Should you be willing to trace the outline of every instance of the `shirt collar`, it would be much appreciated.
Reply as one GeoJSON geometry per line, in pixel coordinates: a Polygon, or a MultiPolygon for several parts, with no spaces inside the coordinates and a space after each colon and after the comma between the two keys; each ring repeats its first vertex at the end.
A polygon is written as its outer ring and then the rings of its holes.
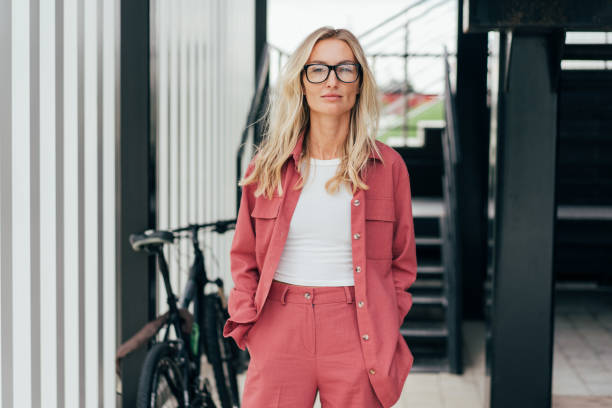
{"type": "MultiPolygon", "coordinates": [[[[300,131],[300,132],[297,143],[292,152],[292,156],[294,161],[294,165],[297,167],[298,162],[302,152],[303,142],[303,141],[305,134],[306,128],[305,128],[300,131]]],[[[381,161],[380,157],[376,155],[376,154],[373,149],[372,151],[371,149],[369,156],[369,158],[373,158],[373,159],[381,161]]]]}

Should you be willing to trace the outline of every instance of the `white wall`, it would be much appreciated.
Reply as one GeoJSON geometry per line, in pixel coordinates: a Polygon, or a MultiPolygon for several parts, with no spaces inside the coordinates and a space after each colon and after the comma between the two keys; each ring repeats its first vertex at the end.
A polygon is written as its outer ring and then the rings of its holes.
{"type": "Polygon", "coordinates": [[[0,133],[1,137],[0,214],[0,316],[1,368],[0,399],[2,407],[113,407],[115,403],[115,377],[114,358],[116,347],[115,266],[115,143],[117,126],[118,46],[118,0],[0,0],[0,133]]]}
{"type": "MultiPolygon", "coordinates": [[[[157,155],[158,159],[157,188],[158,227],[163,229],[235,217],[236,185],[235,157],[254,90],[254,1],[194,0],[154,0],[152,4],[152,88],[153,130],[157,136],[157,155]]],[[[233,230],[223,235],[202,234],[201,239],[209,279],[220,277],[226,282],[226,294],[233,285],[229,265],[229,253],[233,230]]],[[[165,253],[169,258],[172,284],[175,292],[185,284],[193,254],[188,241],[165,253]]],[[[167,309],[163,283],[158,275],[158,302],[160,313],[167,309]]],[[[209,286],[207,293],[215,288],[209,286]]]]}
{"type": "MultiPolygon", "coordinates": [[[[0,309],[0,407],[115,407],[116,381],[114,359],[117,346],[116,271],[116,170],[119,111],[119,0],[0,0],[0,309]]],[[[254,2],[213,0],[152,0],[152,130],[157,135],[158,175],[158,227],[165,228],[235,216],[235,157],[254,87],[254,2]]],[[[233,232],[220,236],[202,236],[210,278],[224,277],[227,293],[232,285],[229,269],[229,250],[233,232]]],[[[179,272],[178,259],[185,274],[190,255],[188,246],[179,248],[183,256],[170,258],[173,284],[183,284],[186,277],[179,272]]]]}

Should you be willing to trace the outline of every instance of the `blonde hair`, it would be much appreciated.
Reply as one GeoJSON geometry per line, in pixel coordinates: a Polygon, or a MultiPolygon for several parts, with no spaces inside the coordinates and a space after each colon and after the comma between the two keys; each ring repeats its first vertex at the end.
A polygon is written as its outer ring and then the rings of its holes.
{"type": "MultiPolygon", "coordinates": [[[[366,168],[370,152],[374,151],[383,160],[376,143],[380,110],[380,104],[377,93],[377,86],[363,50],[357,39],[350,31],[324,26],[309,34],[295,50],[281,70],[277,85],[272,93],[270,102],[264,115],[264,128],[262,141],[256,149],[253,171],[239,182],[240,186],[259,181],[258,187],[255,192],[255,197],[263,194],[270,199],[276,188],[282,196],[281,173],[283,165],[291,155],[301,132],[309,126],[309,109],[302,87],[302,75],[303,69],[316,43],[321,40],[332,38],[345,41],[350,48],[362,69],[360,77],[360,89],[350,115],[349,132],[341,151],[341,160],[336,174],[325,185],[326,191],[333,194],[339,189],[341,183],[347,183],[354,194],[357,187],[365,190],[369,188],[360,177],[360,173],[366,168]]],[[[298,169],[304,163],[310,163],[306,131],[305,133],[303,155],[299,158],[298,169]]],[[[301,188],[308,177],[310,166],[306,166],[306,171],[293,189],[301,188]]]]}

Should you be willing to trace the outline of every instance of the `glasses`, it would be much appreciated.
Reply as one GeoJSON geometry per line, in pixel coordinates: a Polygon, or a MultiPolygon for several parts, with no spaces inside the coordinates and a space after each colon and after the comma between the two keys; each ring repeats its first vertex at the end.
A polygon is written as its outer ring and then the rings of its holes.
{"type": "Polygon", "coordinates": [[[359,77],[361,69],[360,64],[356,63],[343,63],[335,65],[330,65],[317,63],[315,64],[308,64],[304,65],[304,70],[306,73],[307,80],[312,83],[321,83],[327,80],[332,69],[336,74],[337,79],[342,82],[349,83],[355,82],[359,77]]]}

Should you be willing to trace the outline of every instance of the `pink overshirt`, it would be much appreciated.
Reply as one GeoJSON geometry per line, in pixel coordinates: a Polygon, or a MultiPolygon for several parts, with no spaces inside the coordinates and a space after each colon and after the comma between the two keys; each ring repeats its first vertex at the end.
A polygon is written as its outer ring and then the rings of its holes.
{"type": "MultiPolygon", "coordinates": [[[[406,165],[399,153],[379,140],[375,141],[386,164],[373,152],[369,156],[365,181],[370,190],[357,189],[351,201],[351,227],[353,268],[356,303],[363,302],[361,307],[356,308],[360,333],[369,335],[362,342],[362,352],[371,384],[384,407],[391,407],[399,398],[406,378],[415,359],[398,330],[412,305],[412,295],[406,291],[416,279],[417,265],[409,175],[406,165]]],[[[234,286],[230,291],[228,302],[229,318],[224,326],[223,337],[233,337],[240,349],[245,350],[245,337],[261,311],[266,298],[288,234],[291,219],[301,191],[291,188],[300,180],[297,165],[302,149],[304,134],[303,129],[293,151],[282,170],[283,197],[276,192],[271,199],[253,196],[258,183],[244,186],[234,235],[230,252],[231,270],[234,286]]],[[[245,175],[249,175],[254,169],[254,159],[246,169],[245,175]]]]}

